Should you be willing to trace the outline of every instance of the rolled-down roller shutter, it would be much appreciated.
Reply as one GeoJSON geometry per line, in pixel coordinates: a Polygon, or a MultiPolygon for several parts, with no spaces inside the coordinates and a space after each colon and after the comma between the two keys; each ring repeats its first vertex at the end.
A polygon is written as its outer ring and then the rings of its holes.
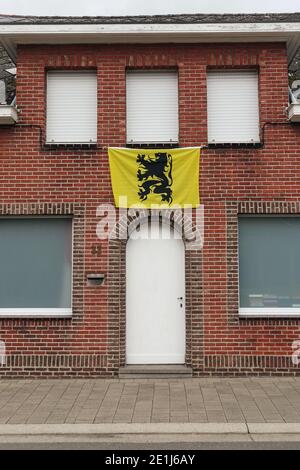
{"type": "Polygon", "coordinates": [[[47,135],[46,139],[48,143],[92,143],[97,141],[97,86],[96,73],[88,71],[80,72],[49,72],[47,76],[47,135]]]}
{"type": "Polygon", "coordinates": [[[178,77],[177,72],[170,71],[162,72],[153,72],[131,72],[127,73],[126,93],[127,107],[127,143],[161,143],[178,142],[178,77]]]}
{"type": "Polygon", "coordinates": [[[209,72],[207,77],[208,117],[208,143],[246,143],[259,142],[259,110],[258,87],[258,74],[254,71],[239,71],[221,72],[209,72]]]}

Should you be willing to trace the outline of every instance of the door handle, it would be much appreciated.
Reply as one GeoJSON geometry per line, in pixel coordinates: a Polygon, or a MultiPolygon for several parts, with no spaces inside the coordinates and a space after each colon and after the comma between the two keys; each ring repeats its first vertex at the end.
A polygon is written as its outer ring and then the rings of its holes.
{"type": "Polygon", "coordinates": [[[180,300],[183,300],[183,297],[179,297],[176,299],[180,300]]]}

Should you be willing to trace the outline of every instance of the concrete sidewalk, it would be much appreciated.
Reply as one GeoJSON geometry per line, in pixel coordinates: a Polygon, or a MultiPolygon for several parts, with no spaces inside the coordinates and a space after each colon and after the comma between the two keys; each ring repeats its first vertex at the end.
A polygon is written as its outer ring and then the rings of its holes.
{"type": "Polygon", "coordinates": [[[300,378],[202,378],[170,380],[130,380],[80,379],[10,380],[0,379],[0,424],[55,424],[154,423],[236,423],[258,424],[263,423],[300,423],[300,378]]]}

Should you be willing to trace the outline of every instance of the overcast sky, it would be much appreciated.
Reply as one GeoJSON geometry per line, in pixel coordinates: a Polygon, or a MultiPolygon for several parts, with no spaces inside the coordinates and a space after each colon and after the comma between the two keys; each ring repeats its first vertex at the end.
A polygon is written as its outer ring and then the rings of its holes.
{"type": "Polygon", "coordinates": [[[256,12],[260,13],[271,12],[293,12],[300,11],[300,0],[147,0],[42,0],[0,0],[0,14],[41,15],[127,15],[179,13],[245,13],[256,12]]]}

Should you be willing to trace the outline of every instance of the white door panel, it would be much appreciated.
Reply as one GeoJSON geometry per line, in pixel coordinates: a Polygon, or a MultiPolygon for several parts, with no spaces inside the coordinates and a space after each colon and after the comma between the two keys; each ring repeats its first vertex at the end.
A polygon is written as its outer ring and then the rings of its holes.
{"type": "Polygon", "coordinates": [[[148,228],[148,224],[142,225],[140,233],[134,232],[127,244],[127,260],[126,273],[127,293],[126,342],[127,364],[158,364],[185,363],[185,306],[184,302],[185,290],[185,253],[183,240],[174,238],[173,231],[169,239],[170,228],[166,226],[161,226],[157,223],[152,224],[150,232],[148,228]]]}

